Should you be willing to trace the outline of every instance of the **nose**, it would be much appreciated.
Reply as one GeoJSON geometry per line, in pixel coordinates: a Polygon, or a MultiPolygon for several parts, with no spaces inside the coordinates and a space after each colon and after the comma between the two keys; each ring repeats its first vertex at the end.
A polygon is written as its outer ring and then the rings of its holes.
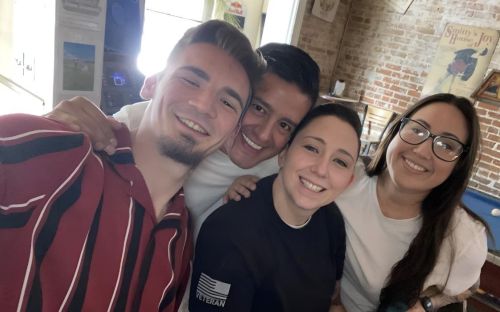
{"type": "Polygon", "coordinates": [[[256,135],[260,142],[269,142],[271,139],[273,131],[274,121],[269,118],[266,119],[261,121],[263,122],[257,126],[259,127],[256,127],[256,135]]]}
{"type": "Polygon", "coordinates": [[[321,155],[321,156],[317,158],[315,163],[312,167],[312,172],[316,174],[321,177],[325,177],[327,175],[330,162],[330,161],[329,157],[321,155]]]}
{"type": "Polygon", "coordinates": [[[432,147],[433,143],[433,139],[430,137],[420,144],[413,146],[413,150],[416,154],[425,159],[429,159],[431,158],[433,154],[432,147]]]}
{"type": "Polygon", "coordinates": [[[214,119],[217,115],[217,111],[216,107],[218,99],[213,93],[207,90],[203,92],[194,97],[188,100],[188,104],[196,108],[199,113],[205,114],[214,119]]]}

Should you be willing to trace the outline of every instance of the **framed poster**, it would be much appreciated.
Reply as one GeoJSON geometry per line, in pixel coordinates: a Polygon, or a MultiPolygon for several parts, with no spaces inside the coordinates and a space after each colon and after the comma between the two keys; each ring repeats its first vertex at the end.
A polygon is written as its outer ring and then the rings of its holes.
{"type": "Polygon", "coordinates": [[[331,22],[334,20],[340,1],[341,0],[315,0],[314,3],[312,10],[312,14],[320,18],[329,22],[331,22]]]}
{"type": "Polygon", "coordinates": [[[470,97],[473,92],[479,85],[488,67],[498,41],[499,35],[497,30],[454,24],[447,24],[443,33],[428,76],[425,83],[422,91],[422,95],[426,95],[438,93],[452,93],[459,96],[470,97]]]}
{"type": "Polygon", "coordinates": [[[245,23],[246,9],[242,1],[229,1],[225,0],[225,8],[223,14],[223,19],[228,22],[235,26],[241,30],[244,29],[245,23]]]}
{"type": "Polygon", "coordinates": [[[488,103],[498,105],[500,106],[500,70],[492,70],[484,80],[480,86],[475,90],[471,97],[477,100],[488,103]]]}
{"type": "Polygon", "coordinates": [[[94,91],[94,78],[95,56],[95,46],[93,45],[83,44],[71,42],[64,42],[63,78],[63,90],[82,91],[94,91]]]}

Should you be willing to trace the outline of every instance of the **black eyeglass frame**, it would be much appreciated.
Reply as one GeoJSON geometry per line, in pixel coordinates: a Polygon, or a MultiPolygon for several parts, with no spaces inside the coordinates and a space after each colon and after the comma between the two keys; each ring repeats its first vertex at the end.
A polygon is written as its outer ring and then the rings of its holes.
{"type": "Polygon", "coordinates": [[[406,143],[412,145],[419,145],[425,142],[427,139],[432,138],[432,151],[435,156],[441,160],[447,162],[453,162],[463,155],[469,151],[469,146],[462,143],[456,139],[448,136],[438,135],[433,134],[426,126],[421,123],[410,118],[405,117],[400,120],[400,124],[398,132],[399,137],[406,143]],[[446,138],[454,141],[458,143],[462,147],[462,151],[452,160],[447,160],[442,158],[435,152],[434,147],[436,140],[440,138],[446,138]],[[428,134],[421,142],[417,143],[411,143],[407,141],[401,136],[401,132],[404,127],[409,121],[414,122],[418,124],[426,130],[428,134]]]}

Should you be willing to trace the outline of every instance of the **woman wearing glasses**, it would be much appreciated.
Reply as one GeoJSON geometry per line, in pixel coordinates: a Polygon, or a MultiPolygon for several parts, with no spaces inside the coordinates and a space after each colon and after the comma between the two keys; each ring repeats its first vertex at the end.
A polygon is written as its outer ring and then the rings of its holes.
{"type": "Polygon", "coordinates": [[[487,246],[484,222],[460,204],[460,200],[469,180],[480,142],[480,130],[477,115],[472,105],[467,99],[448,94],[436,94],[421,100],[402,114],[399,123],[392,125],[367,168],[357,168],[356,179],[352,186],[337,198],[336,202],[344,216],[347,236],[347,245],[341,296],[342,303],[347,311],[378,311],[433,311],[449,303],[461,301],[478,281],[481,268],[486,258],[487,246]]]}

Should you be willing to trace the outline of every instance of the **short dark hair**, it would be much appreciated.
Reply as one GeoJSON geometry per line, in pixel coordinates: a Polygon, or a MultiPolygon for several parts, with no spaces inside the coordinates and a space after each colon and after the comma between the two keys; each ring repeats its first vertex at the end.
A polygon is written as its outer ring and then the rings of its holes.
{"type": "MultiPolygon", "coordinates": [[[[362,126],[358,114],[354,110],[349,107],[339,104],[325,104],[314,107],[302,120],[294,130],[291,135],[288,144],[289,145],[291,144],[296,136],[300,131],[314,120],[320,117],[327,116],[334,116],[347,123],[355,130],[357,136],[358,146],[358,151],[357,155],[359,154],[360,142],[360,138],[362,131],[362,126]]],[[[335,135],[333,132],[331,135],[335,135]]]]}
{"type": "Polygon", "coordinates": [[[274,43],[269,43],[257,49],[262,55],[266,61],[267,65],[266,71],[274,74],[286,81],[297,85],[302,92],[307,95],[311,102],[311,108],[316,104],[319,92],[319,67],[309,54],[294,46],[286,44],[274,43]]]}
{"type": "Polygon", "coordinates": [[[174,47],[169,57],[169,60],[181,51],[188,45],[196,43],[205,43],[212,44],[220,48],[236,59],[243,67],[249,79],[252,90],[260,79],[265,70],[265,63],[260,53],[254,51],[248,39],[237,28],[226,22],[218,20],[210,20],[187,30],[183,36],[174,47]]]}

